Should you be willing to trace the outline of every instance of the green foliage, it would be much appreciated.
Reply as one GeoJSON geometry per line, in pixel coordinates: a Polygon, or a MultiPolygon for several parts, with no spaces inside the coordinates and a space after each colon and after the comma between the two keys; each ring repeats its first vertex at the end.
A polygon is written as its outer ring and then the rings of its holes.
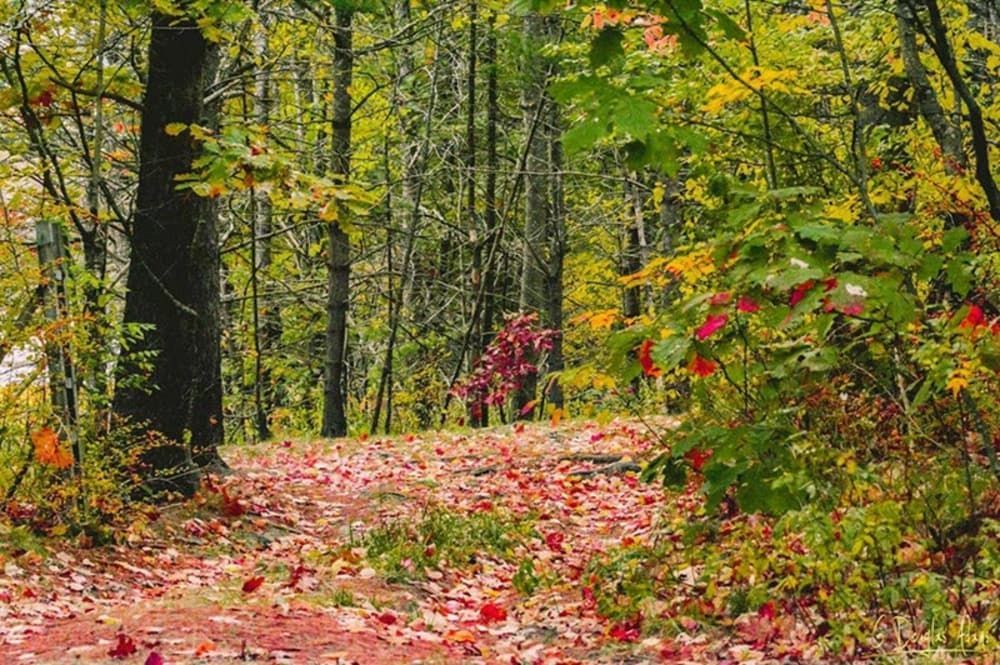
{"type": "Polygon", "coordinates": [[[532,520],[495,511],[479,512],[468,515],[459,515],[442,508],[430,508],[418,522],[391,521],[375,526],[366,532],[362,540],[367,558],[391,580],[403,580],[425,577],[428,570],[466,567],[475,564],[478,557],[493,557],[509,561],[513,559],[518,544],[533,534],[532,520]]]}

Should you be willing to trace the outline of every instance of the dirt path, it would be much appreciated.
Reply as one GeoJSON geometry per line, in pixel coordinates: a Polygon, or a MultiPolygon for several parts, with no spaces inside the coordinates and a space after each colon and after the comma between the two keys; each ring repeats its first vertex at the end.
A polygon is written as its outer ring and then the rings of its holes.
{"type": "Polygon", "coordinates": [[[5,562],[0,579],[0,663],[144,662],[149,663],[279,662],[306,663],[502,662],[507,663],[658,662],[663,655],[663,642],[657,638],[642,640],[628,628],[600,619],[582,576],[590,557],[613,546],[647,540],[665,503],[662,489],[637,482],[628,461],[646,455],[651,446],[639,424],[613,423],[605,426],[587,425],[511,427],[470,435],[441,435],[333,443],[284,443],[232,451],[228,458],[238,473],[193,505],[168,509],[126,545],[114,548],[57,552],[5,562]],[[504,551],[470,556],[406,576],[409,560],[394,561],[397,576],[366,556],[363,534],[373,529],[418,524],[436,514],[485,517],[500,515],[529,529],[504,551]]]}

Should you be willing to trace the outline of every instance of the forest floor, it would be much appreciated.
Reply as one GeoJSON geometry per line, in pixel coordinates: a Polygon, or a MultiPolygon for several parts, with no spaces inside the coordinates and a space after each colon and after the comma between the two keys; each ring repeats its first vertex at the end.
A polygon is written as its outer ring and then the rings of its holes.
{"type": "MultiPolygon", "coordinates": [[[[758,611],[734,620],[722,637],[694,624],[671,637],[648,637],[637,624],[602,618],[588,583],[587,563],[598,553],[654,538],[662,521],[696,514],[700,501],[693,492],[667,493],[659,486],[638,481],[632,462],[651,455],[653,437],[642,423],[617,421],[604,425],[581,423],[508,426],[487,431],[328,442],[281,442],[226,451],[234,472],[192,502],[166,508],[129,532],[126,544],[88,549],[57,549],[4,562],[0,577],[0,663],[125,662],[155,664],[235,662],[368,663],[784,662],[809,658],[812,647],[795,626],[758,611]]],[[[677,590],[700,603],[697,589],[677,590]]]]}

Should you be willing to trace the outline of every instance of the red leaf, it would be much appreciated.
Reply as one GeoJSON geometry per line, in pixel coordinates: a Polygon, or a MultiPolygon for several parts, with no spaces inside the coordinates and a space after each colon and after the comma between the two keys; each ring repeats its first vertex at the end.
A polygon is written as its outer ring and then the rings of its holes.
{"type": "Polygon", "coordinates": [[[35,98],[29,100],[31,104],[46,108],[51,107],[54,100],[53,90],[47,89],[38,94],[35,98]]]}
{"type": "Polygon", "coordinates": [[[157,652],[153,651],[148,656],[146,660],[144,665],[164,665],[164,659],[157,652]]]}
{"type": "Polygon", "coordinates": [[[614,625],[609,632],[610,637],[620,642],[633,642],[639,639],[641,632],[641,617],[637,617],[632,620],[620,622],[614,625]]]}
{"type": "Polygon", "coordinates": [[[644,374],[651,377],[657,377],[662,374],[662,370],[656,366],[651,356],[651,350],[653,346],[653,341],[648,339],[641,344],[638,353],[638,358],[644,374]]]}
{"type": "Polygon", "coordinates": [[[595,609],[597,605],[596,597],[591,587],[587,586],[582,589],[582,596],[583,598],[582,607],[587,610],[595,609]]]}
{"type": "Polygon", "coordinates": [[[244,515],[247,511],[246,507],[242,501],[235,497],[231,497],[224,487],[222,490],[222,502],[223,512],[226,516],[233,517],[238,517],[244,515]]]}
{"type": "Polygon", "coordinates": [[[737,306],[738,311],[744,313],[754,313],[760,310],[760,305],[756,303],[753,299],[747,296],[741,296],[738,301],[737,306]]]}
{"type": "Polygon", "coordinates": [[[556,552],[562,552],[562,548],[565,537],[563,533],[559,532],[551,532],[545,536],[545,541],[550,549],[556,552]]]}
{"type": "Polygon", "coordinates": [[[691,449],[683,456],[688,460],[695,471],[701,471],[705,463],[711,458],[713,451],[711,450],[705,450],[691,449]]]}
{"type": "Polygon", "coordinates": [[[777,615],[777,607],[774,600],[769,600],[758,609],[758,616],[771,620],[775,619],[777,615]]]}
{"type": "Polygon", "coordinates": [[[790,297],[789,304],[793,307],[803,300],[807,294],[815,285],[815,280],[809,280],[796,286],[790,297]]]}
{"type": "Polygon", "coordinates": [[[244,593],[252,593],[262,586],[265,580],[264,576],[256,576],[246,580],[241,588],[244,593]]]}
{"type": "Polygon", "coordinates": [[[982,309],[977,304],[970,304],[968,313],[961,323],[959,327],[965,329],[974,329],[985,324],[985,317],[982,309]]]}
{"type": "Polygon", "coordinates": [[[384,612],[376,616],[376,619],[381,623],[388,626],[396,623],[398,619],[394,613],[388,612],[384,612]]]}
{"type": "Polygon", "coordinates": [[[726,305],[730,303],[732,299],[732,294],[729,292],[720,292],[715,294],[710,298],[709,303],[710,305],[715,306],[726,305]]]}
{"type": "Polygon", "coordinates": [[[492,602],[488,602],[480,608],[480,617],[483,623],[492,623],[505,621],[507,618],[507,611],[502,607],[492,602]]]}
{"type": "Polygon", "coordinates": [[[700,377],[707,377],[713,374],[717,370],[717,365],[714,361],[695,355],[690,364],[689,365],[689,370],[700,377]]]}
{"type": "Polygon", "coordinates": [[[700,340],[705,340],[723,328],[726,324],[728,319],[728,314],[719,314],[709,315],[701,327],[696,331],[696,337],[700,340]]]}
{"type": "Polygon", "coordinates": [[[108,655],[115,659],[124,659],[134,655],[137,651],[136,645],[132,638],[120,631],[117,635],[117,642],[115,646],[108,651],[108,655]]]}
{"type": "Polygon", "coordinates": [[[860,316],[864,310],[864,303],[858,300],[849,303],[841,307],[840,308],[840,312],[849,316],[860,316]]]}

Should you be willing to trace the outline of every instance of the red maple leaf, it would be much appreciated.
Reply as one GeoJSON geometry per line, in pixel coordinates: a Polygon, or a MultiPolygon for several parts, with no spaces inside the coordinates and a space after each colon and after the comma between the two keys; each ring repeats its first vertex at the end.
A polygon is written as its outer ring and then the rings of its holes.
{"type": "Polygon", "coordinates": [[[961,323],[959,327],[965,329],[974,329],[979,327],[985,325],[985,317],[982,309],[977,304],[970,304],[968,313],[961,323]]]}
{"type": "Polygon", "coordinates": [[[709,315],[701,327],[696,332],[696,337],[700,340],[705,340],[721,329],[726,325],[728,318],[728,314],[719,314],[709,315]]]}
{"type": "Polygon", "coordinates": [[[756,303],[753,299],[747,296],[741,296],[738,301],[737,306],[737,311],[744,313],[754,313],[760,310],[760,305],[756,303]]]}
{"type": "Polygon", "coordinates": [[[684,456],[690,463],[692,468],[696,471],[701,471],[707,461],[711,458],[713,452],[711,449],[707,450],[691,449],[684,456]]]}
{"type": "Polygon", "coordinates": [[[620,642],[633,642],[639,639],[641,635],[641,617],[636,617],[630,620],[620,622],[611,627],[609,634],[610,637],[620,642]]]}
{"type": "Polygon", "coordinates": [[[242,591],[245,593],[252,593],[261,587],[265,580],[264,576],[255,576],[246,580],[242,586],[242,591]]]}
{"type": "Polygon", "coordinates": [[[497,604],[492,602],[486,602],[480,609],[480,617],[483,623],[493,623],[505,621],[508,615],[506,610],[497,604]]]}
{"type": "Polygon", "coordinates": [[[161,655],[154,651],[148,655],[144,665],[164,665],[164,660],[161,655]]]}
{"type": "Polygon", "coordinates": [[[113,648],[108,651],[108,655],[112,658],[117,659],[124,659],[134,655],[137,651],[137,647],[133,639],[124,633],[120,631],[117,635],[117,642],[113,648]]]}
{"type": "Polygon", "coordinates": [[[653,341],[648,339],[641,344],[638,353],[638,358],[644,374],[651,377],[657,377],[662,374],[662,370],[656,366],[651,356],[651,352],[653,345],[653,341]]]}
{"type": "Polygon", "coordinates": [[[732,298],[732,294],[729,292],[720,292],[713,295],[709,300],[709,304],[713,306],[727,305],[731,302],[732,298]]]}
{"type": "Polygon", "coordinates": [[[695,355],[688,367],[690,371],[700,377],[707,377],[713,374],[717,370],[717,365],[714,361],[695,355]]]}
{"type": "Polygon", "coordinates": [[[565,537],[563,533],[559,532],[551,532],[545,536],[545,541],[550,549],[556,552],[562,552],[562,548],[565,537]]]}
{"type": "Polygon", "coordinates": [[[815,285],[815,280],[809,280],[796,286],[791,295],[788,303],[793,307],[803,300],[807,294],[815,285]]]}

